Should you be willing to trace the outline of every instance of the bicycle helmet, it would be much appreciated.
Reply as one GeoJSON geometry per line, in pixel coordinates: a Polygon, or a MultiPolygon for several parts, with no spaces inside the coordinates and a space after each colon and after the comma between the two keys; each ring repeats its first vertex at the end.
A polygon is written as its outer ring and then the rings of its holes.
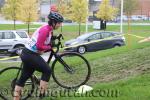
{"type": "Polygon", "coordinates": [[[48,14],[48,19],[51,20],[55,20],[57,22],[63,22],[64,20],[65,19],[61,16],[63,15],[61,15],[57,12],[50,12],[49,16],[48,14]]]}

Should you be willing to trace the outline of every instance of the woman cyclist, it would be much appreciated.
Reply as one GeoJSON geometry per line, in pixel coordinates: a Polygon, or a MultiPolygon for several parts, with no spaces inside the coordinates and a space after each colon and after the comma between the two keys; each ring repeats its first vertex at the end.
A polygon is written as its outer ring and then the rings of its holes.
{"type": "Polygon", "coordinates": [[[57,29],[62,25],[63,19],[63,18],[59,13],[55,12],[50,12],[49,16],[48,14],[48,20],[49,18],[48,24],[41,27],[35,31],[25,48],[22,50],[21,59],[23,63],[23,67],[21,75],[19,79],[16,83],[16,85],[14,91],[14,100],[20,100],[21,96],[21,91],[23,88],[27,79],[31,77],[34,71],[36,70],[40,72],[42,72],[42,74],[40,82],[40,93],[43,94],[46,90],[48,86],[48,82],[50,78],[51,74],[51,70],[49,66],[45,61],[40,55],[44,53],[45,52],[50,51],[52,48],[50,44],[51,38],[53,34],[53,30],[57,29]]]}

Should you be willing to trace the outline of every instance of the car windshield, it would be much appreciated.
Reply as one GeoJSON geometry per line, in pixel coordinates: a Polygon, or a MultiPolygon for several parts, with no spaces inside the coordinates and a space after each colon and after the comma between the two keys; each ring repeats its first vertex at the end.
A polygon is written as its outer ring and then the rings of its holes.
{"type": "Polygon", "coordinates": [[[77,39],[82,40],[83,40],[91,35],[91,33],[87,33],[82,35],[78,37],[77,38],[77,39]]]}
{"type": "Polygon", "coordinates": [[[22,38],[28,38],[27,34],[24,32],[17,32],[18,35],[22,38]]]}

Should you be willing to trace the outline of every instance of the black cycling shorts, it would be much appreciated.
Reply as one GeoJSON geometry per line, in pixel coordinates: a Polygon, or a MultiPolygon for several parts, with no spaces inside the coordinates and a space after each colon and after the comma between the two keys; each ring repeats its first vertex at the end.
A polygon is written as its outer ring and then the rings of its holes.
{"type": "Polygon", "coordinates": [[[16,84],[22,87],[24,87],[25,82],[31,77],[35,70],[40,71],[38,72],[42,72],[41,80],[48,82],[50,78],[51,74],[51,70],[48,64],[47,63],[39,54],[27,49],[26,47],[25,50],[24,48],[21,55],[21,59],[23,63],[23,66],[20,78],[19,79],[16,84]]]}

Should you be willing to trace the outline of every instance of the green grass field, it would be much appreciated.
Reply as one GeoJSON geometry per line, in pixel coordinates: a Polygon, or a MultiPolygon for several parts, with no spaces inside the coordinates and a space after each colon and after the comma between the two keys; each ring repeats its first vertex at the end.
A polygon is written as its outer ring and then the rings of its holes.
{"type": "MultiPolygon", "coordinates": [[[[150,98],[150,91],[149,93],[150,85],[150,66],[150,55],[150,51],[149,53],[150,47],[150,43],[144,43],[138,44],[137,42],[141,39],[133,36],[126,35],[125,34],[126,40],[126,46],[105,50],[94,52],[90,52],[83,55],[87,58],[91,65],[92,71],[91,77],[88,83],[86,84],[91,86],[94,88],[93,92],[89,92],[88,96],[84,95],[77,95],[79,94],[74,95],[74,92],[71,92],[72,97],[66,96],[68,97],[60,97],[58,93],[50,94],[48,95],[52,97],[49,97],[47,97],[41,100],[50,100],[50,98],[54,100],[149,100],[150,98]],[[116,94],[111,94],[112,91],[117,91],[116,94]]],[[[132,30],[130,34],[138,35],[141,36],[146,37],[150,36],[150,26],[132,26],[131,28],[132,30]]],[[[65,39],[66,40],[78,36],[77,30],[77,26],[66,26],[63,28],[63,32],[65,39]]],[[[49,83],[49,88],[55,92],[55,90],[60,89],[56,83],[51,79],[49,83]]],[[[0,62],[0,69],[10,66],[14,65],[18,65],[20,63],[8,63],[0,62]]],[[[112,31],[119,31],[119,26],[108,26],[107,30],[112,31]]],[[[8,25],[0,25],[0,30],[9,28],[8,27],[8,25]]],[[[124,32],[128,34],[127,27],[127,26],[124,26],[124,32]]],[[[18,25],[18,29],[24,28],[26,26],[18,25]]],[[[0,80],[0,83],[2,83],[6,84],[5,81],[0,80]]],[[[89,31],[93,31],[92,27],[91,25],[89,31]]],[[[82,32],[84,32],[84,26],[82,26],[82,32]]],[[[31,27],[37,27],[40,25],[35,25],[31,27]]],[[[3,87],[3,84],[0,84],[0,88],[3,87]]],[[[6,79],[4,77],[2,78],[0,75],[0,79],[6,79]]],[[[36,100],[38,98],[32,98],[32,100],[36,100]]],[[[9,74],[5,77],[9,78],[9,74]]],[[[59,29],[56,33],[60,31],[59,29]]]]}

